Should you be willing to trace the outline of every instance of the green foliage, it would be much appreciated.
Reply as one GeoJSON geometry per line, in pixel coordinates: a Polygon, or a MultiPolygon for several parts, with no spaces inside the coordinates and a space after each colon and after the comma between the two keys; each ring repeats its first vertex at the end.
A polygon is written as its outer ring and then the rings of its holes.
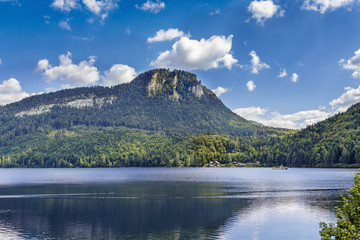
{"type": "Polygon", "coordinates": [[[356,240],[360,239],[360,183],[358,174],[360,173],[359,170],[354,179],[355,183],[352,189],[349,190],[349,196],[345,197],[341,195],[343,200],[343,204],[342,208],[338,208],[336,216],[337,217],[337,221],[336,225],[332,223],[328,224],[324,223],[320,223],[321,231],[320,230],[321,239],[326,240],[334,239],[337,240],[345,239],[343,240],[356,240]]]}
{"type": "Polygon", "coordinates": [[[201,85],[201,82],[197,80],[196,75],[183,71],[160,69],[141,74],[130,83],[118,85],[113,87],[96,87],[69,89],[47,94],[43,94],[24,99],[19,102],[0,107],[0,131],[1,135],[0,144],[5,145],[17,136],[37,132],[39,127],[43,128],[62,129],[74,126],[125,127],[170,133],[195,134],[214,133],[244,136],[265,135],[269,132],[279,132],[271,128],[262,127],[252,123],[238,116],[229,109],[209,90],[201,85]],[[18,113],[44,107],[45,106],[52,106],[50,111],[35,115],[24,115],[20,117],[15,117],[18,113]],[[88,101],[88,105],[76,108],[69,106],[69,102],[80,101],[88,101]],[[197,97],[192,91],[194,87],[200,87],[203,93],[202,97],[197,97]]]}
{"type": "Polygon", "coordinates": [[[176,70],[159,69],[143,73],[131,82],[109,88],[105,87],[77,88],[29,97],[19,102],[0,107],[0,167],[85,167],[108,166],[204,166],[215,160],[226,166],[232,163],[245,163],[249,165],[260,162],[262,166],[317,167],[360,167],[360,104],[356,104],[345,113],[338,114],[324,121],[300,131],[270,128],[252,123],[236,115],[229,109],[209,90],[201,85],[194,74],[176,70]],[[16,114],[36,109],[49,109],[40,114],[16,116],[16,114]],[[88,105],[75,107],[70,104],[79,101],[87,102],[88,105]],[[194,90],[201,91],[202,95],[195,95],[194,90]]]}
{"type": "Polygon", "coordinates": [[[110,127],[104,128],[93,128],[75,127],[68,130],[64,130],[52,131],[47,134],[47,141],[36,142],[8,155],[4,156],[0,166],[7,167],[127,167],[184,166],[187,158],[189,156],[188,145],[192,140],[186,136],[173,134],[168,135],[158,132],[130,129],[121,127],[117,128],[110,127]]]}
{"type": "Polygon", "coordinates": [[[360,104],[354,104],[347,112],[336,115],[326,120],[290,135],[282,137],[276,137],[268,139],[263,144],[265,149],[274,155],[276,161],[284,165],[299,167],[360,167],[360,104]]]}

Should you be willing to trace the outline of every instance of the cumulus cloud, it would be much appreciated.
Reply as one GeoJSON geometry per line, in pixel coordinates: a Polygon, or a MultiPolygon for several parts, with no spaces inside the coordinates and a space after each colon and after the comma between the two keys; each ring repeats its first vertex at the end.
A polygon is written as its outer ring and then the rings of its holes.
{"type": "Polygon", "coordinates": [[[223,88],[225,87],[218,86],[217,88],[212,90],[215,94],[217,97],[218,97],[223,94],[227,92],[228,92],[229,89],[227,88],[223,88]]]}
{"type": "Polygon", "coordinates": [[[60,28],[70,31],[71,31],[71,28],[68,22],[68,20],[63,20],[59,22],[59,24],[60,28]]]}
{"type": "Polygon", "coordinates": [[[299,77],[297,73],[293,73],[291,77],[291,81],[295,83],[297,82],[299,77]]]}
{"type": "Polygon", "coordinates": [[[322,14],[323,14],[327,11],[333,11],[339,8],[344,7],[351,7],[354,3],[356,1],[352,0],[305,0],[302,6],[302,9],[309,10],[311,10],[319,12],[322,14]]]}
{"type": "Polygon", "coordinates": [[[83,3],[89,11],[101,17],[102,21],[103,20],[108,16],[109,12],[113,10],[118,8],[118,4],[119,0],[82,0],[83,3]]]}
{"type": "Polygon", "coordinates": [[[8,80],[3,81],[0,85],[0,105],[4,105],[10,103],[18,101],[26,97],[30,96],[31,95],[23,91],[19,81],[14,78],[11,78],[8,80]]]}
{"type": "Polygon", "coordinates": [[[358,88],[346,87],[345,89],[345,93],[344,93],[338,98],[333,100],[329,103],[333,108],[334,111],[338,112],[342,112],[346,111],[349,107],[356,103],[360,102],[360,86],[356,87],[358,88]]]}
{"type": "Polygon", "coordinates": [[[137,9],[143,10],[144,11],[148,11],[155,14],[159,13],[161,10],[165,9],[165,3],[159,0],[158,0],[154,2],[150,0],[148,0],[140,6],[136,5],[135,5],[137,9]]]}
{"type": "Polygon", "coordinates": [[[208,39],[194,40],[187,37],[183,37],[172,45],[172,49],[161,53],[156,60],[151,62],[151,66],[163,68],[175,68],[187,70],[193,70],[197,69],[206,70],[216,68],[225,67],[229,69],[238,62],[232,55],[230,52],[232,47],[232,40],[233,36],[231,35],[227,37],[215,35],[208,39]]]}
{"type": "Polygon", "coordinates": [[[248,91],[252,92],[251,91],[255,90],[256,86],[252,80],[250,81],[248,81],[246,85],[248,90],[248,91]]]}
{"type": "Polygon", "coordinates": [[[62,80],[72,85],[79,86],[87,86],[96,83],[100,78],[98,70],[93,64],[95,63],[95,57],[91,56],[88,61],[84,60],[77,64],[73,64],[71,57],[72,57],[70,51],[66,55],[64,54],[59,56],[60,63],[59,66],[52,66],[47,59],[43,59],[38,61],[37,68],[38,71],[42,71],[42,75],[44,79],[50,81],[58,79],[62,80]]]}
{"type": "Polygon", "coordinates": [[[0,57],[0,66],[2,63],[2,59],[0,57]]]}
{"type": "Polygon", "coordinates": [[[304,128],[309,125],[314,124],[327,118],[332,114],[322,110],[314,110],[302,111],[291,114],[281,114],[277,112],[271,112],[265,109],[258,107],[248,107],[246,108],[242,108],[234,109],[233,112],[249,120],[252,120],[268,126],[285,128],[296,129],[304,128]]]}
{"type": "Polygon", "coordinates": [[[249,120],[252,120],[258,117],[259,116],[264,116],[267,112],[267,110],[259,107],[251,106],[252,107],[242,108],[238,108],[233,110],[233,112],[234,112],[240,116],[241,116],[249,120]]]}
{"type": "Polygon", "coordinates": [[[110,70],[105,72],[105,75],[103,83],[106,86],[112,86],[132,81],[137,75],[135,69],[127,65],[117,64],[116,64],[112,66],[110,70]]]}
{"type": "MultiPolygon", "coordinates": [[[[118,4],[119,0],[82,0],[82,2],[86,9],[87,9],[94,14],[98,16],[99,16],[103,22],[108,15],[110,11],[115,9],[118,8],[118,4]]],[[[78,9],[82,7],[81,6],[79,2],[79,0],[54,0],[50,7],[52,7],[61,11],[69,12],[74,9],[78,9]]]]}
{"type": "Polygon", "coordinates": [[[360,49],[356,51],[355,50],[354,56],[347,60],[343,59],[341,59],[338,63],[344,68],[342,69],[350,70],[354,70],[352,77],[356,79],[360,79],[360,49]]]}
{"type": "Polygon", "coordinates": [[[171,28],[167,30],[162,29],[156,32],[155,36],[147,39],[147,42],[151,43],[154,42],[166,41],[171,40],[178,38],[180,38],[185,36],[187,37],[191,37],[190,34],[186,34],[182,31],[179,31],[176,27],[176,29],[171,28]]]}
{"type": "Polygon", "coordinates": [[[282,78],[287,76],[287,74],[286,69],[282,69],[284,70],[280,71],[279,75],[277,75],[278,78],[282,78]]]}
{"type": "Polygon", "coordinates": [[[81,6],[78,4],[78,0],[54,0],[52,4],[51,3],[51,7],[56,8],[54,9],[59,9],[60,11],[64,11],[68,12],[72,10],[73,9],[79,8],[81,6]]]}
{"type": "Polygon", "coordinates": [[[282,8],[278,5],[274,4],[272,0],[262,0],[258,1],[254,0],[256,1],[252,1],[248,7],[248,11],[252,14],[251,18],[255,19],[257,23],[263,25],[266,20],[271,18],[275,16],[282,17],[284,16],[285,11],[281,9],[282,8]]]}
{"type": "Polygon", "coordinates": [[[249,53],[249,56],[251,56],[251,72],[254,74],[258,74],[260,69],[268,69],[271,67],[265,63],[261,62],[260,58],[259,58],[254,50],[249,53]]]}

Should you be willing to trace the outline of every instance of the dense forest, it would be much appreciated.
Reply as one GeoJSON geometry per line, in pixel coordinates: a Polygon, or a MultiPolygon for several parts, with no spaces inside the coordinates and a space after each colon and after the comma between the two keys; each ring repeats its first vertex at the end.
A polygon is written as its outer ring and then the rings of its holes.
{"type": "Polygon", "coordinates": [[[105,87],[77,88],[29,97],[19,102],[0,107],[0,166],[5,167],[120,167],[137,166],[150,167],[207,166],[210,162],[217,161],[223,166],[235,166],[240,163],[245,163],[260,166],[269,166],[284,165],[294,167],[360,167],[360,104],[353,105],[347,112],[336,115],[324,121],[299,131],[272,128],[258,125],[236,115],[229,109],[209,90],[198,81],[196,75],[182,71],[160,69],[150,71],[140,75],[130,83],[124,84],[109,88],[105,87]]]}

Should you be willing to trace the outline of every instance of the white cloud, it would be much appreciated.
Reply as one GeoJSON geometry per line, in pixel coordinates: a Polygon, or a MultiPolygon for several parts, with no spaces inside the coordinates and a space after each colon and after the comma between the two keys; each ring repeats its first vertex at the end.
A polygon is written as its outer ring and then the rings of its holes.
{"type": "Polygon", "coordinates": [[[51,17],[46,15],[43,16],[43,17],[46,24],[50,24],[50,21],[51,17]]]}
{"type": "Polygon", "coordinates": [[[322,110],[315,110],[301,111],[296,113],[290,114],[281,114],[277,112],[269,112],[268,110],[257,107],[249,107],[247,108],[239,108],[232,111],[246,119],[255,121],[263,124],[267,126],[295,129],[305,128],[308,125],[314,124],[327,118],[332,114],[322,110]]]}
{"type": "Polygon", "coordinates": [[[281,78],[288,76],[287,75],[286,69],[282,69],[284,70],[280,71],[279,75],[276,77],[281,78]]]}
{"type": "Polygon", "coordinates": [[[118,4],[119,0],[82,0],[83,3],[89,11],[101,17],[102,20],[106,20],[105,19],[110,11],[118,8],[118,4]]]}
{"type": "Polygon", "coordinates": [[[69,51],[66,55],[64,54],[59,56],[60,64],[57,66],[52,67],[47,59],[43,59],[38,61],[37,70],[42,71],[42,75],[44,79],[46,79],[50,81],[54,80],[59,79],[76,86],[87,86],[96,83],[100,78],[100,76],[97,68],[92,65],[95,63],[95,57],[93,56],[89,57],[89,61],[84,60],[77,64],[72,63],[71,54],[69,51]]]}
{"type": "Polygon", "coordinates": [[[52,4],[51,3],[51,7],[52,7],[56,9],[60,9],[59,10],[68,12],[72,10],[73,9],[79,8],[81,6],[78,4],[78,0],[54,0],[52,4]]]}
{"type": "Polygon", "coordinates": [[[106,86],[112,86],[132,81],[137,75],[135,69],[127,65],[117,64],[116,64],[112,66],[110,70],[105,72],[105,75],[103,84],[106,86]]]}
{"type": "Polygon", "coordinates": [[[0,57],[0,66],[2,63],[2,59],[0,57]]]}
{"type": "Polygon", "coordinates": [[[60,28],[71,31],[71,28],[68,22],[68,20],[63,20],[59,22],[59,24],[60,28]]]}
{"type": "Polygon", "coordinates": [[[346,92],[342,94],[339,98],[333,100],[329,103],[333,108],[334,111],[339,112],[343,112],[345,111],[354,104],[360,102],[360,86],[356,87],[358,88],[346,87],[345,90],[346,92]]]}
{"type": "Polygon", "coordinates": [[[61,84],[61,89],[72,89],[77,87],[70,84],[61,84]]]}
{"type": "Polygon", "coordinates": [[[215,94],[217,97],[218,97],[223,94],[227,92],[228,92],[229,89],[227,88],[223,88],[225,87],[218,86],[217,88],[212,90],[215,94]]]}
{"type": "Polygon", "coordinates": [[[252,92],[251,91],[255,90],[256,86],[252,80],[250,81],[248,81],[246,85],[248,90],[248,91],[252,92]]]}
{"type": "Polygon", "coordinates": [[[291,77],[291,81],[295,83],[297,82],[299,77],[297,73],[293,73],[291,77]]]}
{"type": "Polygon", "coordinates": [[[10,78],[9,80],[3,81],[0,85],[0,105],[4,105],[10,103],[18,101],[26,97],[30,96],[31,95],[23,91],[19,81],[14,78],[10,78]]]}
{"type": "Polygon", "coordinates": [[[230,52],[232,47],[232,40],[233,36],[231,35],[227,37],[215,35],[208,39],[194,40],[184,37],[173,44],[172,49],[161,53],[156,60],[151,62],[151,66],[166,68],[175,68],[187,70],[193,70],[197,69],[206,70],[216,68],[225,67],[229,69],[238,62],[232,55],[230,52]]]}
{"type": "Polygon", "coordinates": [[[155,1],[157,2],[150,1],[152,0],[148,0],[140,6],[136,5],[135,5],[137,9],[141,9],[142,10],[151,12],[155,14],[156,14],[165,8],[165,3],[159,0],[155,1]]]}
{"type": "MultiPolygon", "coordinates": [[[[118,4],[119,0],[81,0],[84,5],[86,9],[98,16],[104,21],[105,19],[108,15],[110,11],[115,9],[118,8],[118,4]]],[[[78,9],[82,7],[79,3],[79,0],[54,0],[50,7],[52,7],[61,11],[69,12],[74,9],[78,9]]]]}
{"type": "Polygon", "coordinates": [[[347,60],[343,59],[340,60],[339,63],[343,68],[343,69],[350,70],[355,70],[352,75],[352,77],[356,79],[360,79],[360,49],[356,51],[355,50],[354,56],[347,60]]]}
{"type": "Polygon", "coordinates": [[[17,1],[19,0],[0,0],[0,2],[8,2],[14,4],[12,5],[16,5],[20,6],[21,4],[17,1]]]}
{"type": "Polygon", "coordinates": [[[154,42],[166,41],[171,40],[178,38],[185,37],[191,37],[190,34],[186,34],[182,31],[179,31],[176,27],[176,29],[171,28],[167,30],[162,29],[156,32],[156,35],[147,39],[147,42],[151,43],[154,42]]]}
{"type": "Polygon", "coordinates": [[[216,9],[214,12],[210,12],[209,14],[210,16],[219,15],[220,13],[220,9],[216,9]]]}
{"type": "Polygon", "coordinates": [[[255,118],[259,116],[264,116],[267,112],[267,110],[265,109],[259,108],[261,107],[257,107],[251,106],[253,107],[241,108],[237,108],[232,111],[239,115],[249,120],[253,120],[255,118]]]}
{"type": "Polygon", "coordinates": [[[71,37],[75,40],[82,41],[86,41],[90,42],[93,41],[94,38],[92,37],[86,37],[76,36],[71,37]]]}
{"type": "Polygon", "coordinates": [[[271,18],[275,16],[283,17],[285,12],[279,5],[275,5],[272,0],[262,0],[258,1],[254,0],[256,1],[252,1],[248,7],[248,11],[253,14],[252,15],[251,17],[256,20],[259,24],[263,25],[266,20],[271,18]]]}
{"type": "Polygon", "coordinates": [[[258,74],[260,69],[268,69],[271,67],[265,63],[261,62],[260,58],[259,58],[254,50],[250,52],[249,55],[250,56],[252,57],[251,62],[251,72],[254,74],[258,74]]]}
{"type": "Polygon", "coordinates": [[[353,0],[305,0],[302,6],[302,9],[309,10],[317,11],[323,14],[327,11],[333,11],[339,8],[344,7],[351,7],[355,1],[353,0]]]}

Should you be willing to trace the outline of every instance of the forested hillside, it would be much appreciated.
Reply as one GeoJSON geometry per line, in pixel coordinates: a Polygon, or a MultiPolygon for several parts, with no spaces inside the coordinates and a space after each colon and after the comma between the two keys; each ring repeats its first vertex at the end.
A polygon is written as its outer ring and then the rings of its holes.
{"type": "Polygon", "coordinates": [[[0,127],[3,143],[14,137],[31,132],[36,132],[39,128],[46,128],[59,129],[82,125],[88,126],[117,127],[121,126],[145,130],[184,133],[215,133],[246,136],[261,135],[272,130],[268,128],[264,128],[250,122],[236,115],[229,109],[209,90],[198,81],[196,75],[182,71],[171,71],[163,69],[146,72],[140,75],[130,83],[119,85],[111,88],[105,87],[80,88],[64,90],[53,93],[37,95],[6,106],[0,107],[0,127]]]}
{"type": "Polygon", "coordinates": [[[190,140],[178,151],[173,149],[174,134],[182,136],[183,141],[201,134],[221,134],[246,137],[253,136],[261,137],[286,133],[287,131],[257,125],[238,116],[225,106],[215,95],[198,81],[196,75],[184,71],[160,69],[143,73],[129,83],[110,87],[96,87],[62,90],[57,92],[33,96],[12,104],[0,107],[0,156],[3,166],[126,166],[132,165],[161,166],[173,165],[169,159],[175,159],[180,153],[183,163],[189,155],[190,140]],[[139,163],[133,163],[132,159],[143,158],[139,163]],[[103,157],[112,159],[111,164],[106,159],[103,163],[103,157]]]}
{"type": "Polygon", "coordinates": [[[325,167],[360,166],[360,104],[356,104],[345,113],[338,114],[322,122],[299,131],[271,128],[252,123],[236,115],[221,102],[215,95],[198,81],[196,75],[184,71],[161,69],[143,73],[131,82],[109,88],[103,87],[77,88],[29,97],[19,102],[0,107],[0,166],[7,167],[110,167],[135,166],[206,166],[212,161],[218,161],[224,166],[231,166],[241,163],[256,163],[260,166],[283,165],[297,167],[325,167]]]}
{"type": "Polygon", "coordinates": [[[282,165],[294,167],[360,167],[360,102],[350,108],[345,113],[341,113],[307,128],[288,135],[263,138],[238,138],[231,136],[207,135],[199,136],[195,142],[196,150],[196,155],[202,156],[203,161],[207,161],[211,159],[219,160],[224,159],[229,159],[242,162],[253,162],[260,161],[262,166],[277,166],[282,165]]]}

